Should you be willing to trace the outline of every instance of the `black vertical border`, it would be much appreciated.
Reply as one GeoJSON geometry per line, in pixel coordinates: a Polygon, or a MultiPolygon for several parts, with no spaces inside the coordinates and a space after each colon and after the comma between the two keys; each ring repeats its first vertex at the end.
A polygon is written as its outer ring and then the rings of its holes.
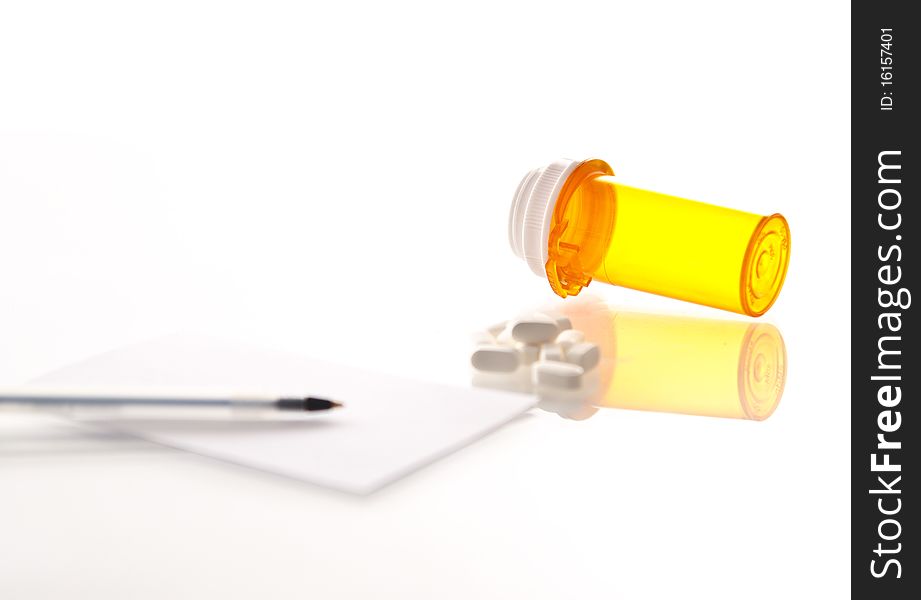
{"type": "Polygon", "coordinates": [[[916,150],[920,104],[916,91],[921,64],[917,59],[917,39],[921,24],[908,15],[917,8],[912,2],[878,1],[852,2],[851,43],[851,113],[852,135],[851,158],[851,333],[851,472],[851,580],[853,597],[889,599],[918,598],[920,565],[915,562],[917,498],[907,490],[918,485],[916,464],[920,440],[917,427],[921,369],[917,354],[918,336],[914,302],[921,302],[921,296],[912,299],[909,308],[881,307],[880,289],[896,293],[900,287],[915,293],[920,265],[917,259],[918,205],[918,155],[916,150]],[[892,85],[882,86],[886,54],[882,53],[883,28],[891,29],[892,85]],[[879,400],[880,387],[889,384],[901,388],[901,400],[897,405],[885,407],[879,400]],[[887,151],[900,151],[885,158],[888,163],[901,165],[901,169],[884,171],[884,180],[900,179],[899,183],[879,183],[879,153],[887,151]],[[871,462],[874,452],[879,463],[887,453],[891,462],[901,464],[901,471],[873,472],[871,462]],[[882,343],[884,348],[902,353],[884,355],[884,363],[901,365],[900,369],[879,369],[880,337],[897,336],[882,343]],[[901,449],[878,449],[878,435],[883,433],[887,440],[901,442],[901,449]],[[900,313],[901,330],[889,331],[899,320],[882,318],[882,313],[900,313]],[[881,192],[885,204],[894,205],[901,194],[899,207],[888,211],[878,205],[881,192]],[[880,277],[891,279],[898,273],[901,268],[901,279],[895,284],[881,284],[880,277]],[[900,381],[872,380],[878,375],[899,375],[900,381]],[[892,110],[882,110],[886,97],[892,97],[892,110]],[[898,229],[885,230],[879,221],[890,227],[902,218],[898,229]],[[900,492],[883,493],[885,483],[900,492]],[[884,433],[880,427],[891,428],[898,422],[897,430],[884,433]],[[886,516],[880,510],[893,511],[898,507],[898,512],[886,516]],[[886,573],[876,578],[872,571],[886,573]]]}

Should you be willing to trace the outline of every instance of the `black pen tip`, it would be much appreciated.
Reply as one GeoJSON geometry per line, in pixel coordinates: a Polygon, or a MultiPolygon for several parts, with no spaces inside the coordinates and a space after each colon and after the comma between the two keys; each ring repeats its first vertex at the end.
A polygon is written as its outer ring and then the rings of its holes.
{"type": "Polygon", "coordinates": [[[279,409],[289,411],[319,411],[342,407],[342,403],[317,397],[307,396],[309,397],[291,398],[282,398],[275,402],[279,409]]]}
{"type": "Polygon", "coordinates": [[[343,406],[338,402],[321,398],[313,397],[308,397],[304,399],[304,410],[310,411],[327,410],[343,406]]]}

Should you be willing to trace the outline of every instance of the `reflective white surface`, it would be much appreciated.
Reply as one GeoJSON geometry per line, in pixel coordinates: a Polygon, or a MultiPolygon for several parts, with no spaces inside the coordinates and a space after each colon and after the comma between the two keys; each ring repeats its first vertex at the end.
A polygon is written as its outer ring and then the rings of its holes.
{"type": "MultiPolygon", "coordinates": [[[[789,366],[783,401],[770,419],[761,422],[610,409],[578,422],[539,410],[369,498],[358,499],[132,440],[78,436],[65,424],[4,416],[0,421],[0,596],[7,598],[675,598],[842,597],[847,590],[849,523],[848,16],[834,3],[782,3],[769,12],[728,3],[466,4],[452,8],[426,3],[208,5],[203,2],[163,2],[145,9],[100,3],[36,3],[5,9],[1,20],[0,120],[0,379],[9,386],[110,348],[178,331],[199,332],[427,379],[468,386],[469,331],[556,297],[508,249],[507,206],[523,172],[562,155],[604,157],[631,184],[760,213],[782,212],[792,225],[791,267],[783,294],[765,319],[783,331],[789,366]]],[[[627,309],[725,319],[735,315],[594,284],[589,290],[627,309]]]]}

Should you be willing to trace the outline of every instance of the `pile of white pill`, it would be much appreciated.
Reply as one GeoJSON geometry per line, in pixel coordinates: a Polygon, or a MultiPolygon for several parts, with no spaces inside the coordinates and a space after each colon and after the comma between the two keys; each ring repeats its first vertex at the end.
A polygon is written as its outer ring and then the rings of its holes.
{"type": "Polygon", "coordinates": [[[475,348],[471,356],[471,365],[479,372],[495,374],[514,374],[522,367],[530,367],[530,381],[535,387],[569,390],[579,389],[582,384],[583,376],[597,366],[601,358],[599,348],[594,344],[586,342],[583,332],[573,329],[568,317],[535,313],[510,321],[499,323],[474,335],[475,348]]]}

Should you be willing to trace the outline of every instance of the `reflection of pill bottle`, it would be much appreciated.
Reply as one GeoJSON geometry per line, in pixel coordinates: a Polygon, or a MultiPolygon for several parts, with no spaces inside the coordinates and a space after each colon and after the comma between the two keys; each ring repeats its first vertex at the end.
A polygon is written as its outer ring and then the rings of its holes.
{"type": "Polygon", "coordinates": [[[772,414],[780,401],[786,378],[786,349],[780,332],[770,324],[623,312],[617,311],[601,303],[576,302],[565,309],[574,327],[583,331],[587,340],[602,347],[604,359],[598,369],[600,383],[599,394],[593,401],[596,406],[756,420],[764,420],[772,414]]]}
{"type": "Polygon", "coordinates": [[[509,237],[512,248],[539,276],[546,276],[553,290],[562,297],[578,294],[592,279],[758,317],[770,308],[782,287],[789,260],[790,236],[786,220],[780,215],[762,216],[626,186],[615,180],[611,167],[603,161],[595,159],[583,161],[561,160],[527,174],[518,187],[510,213],[509,237]]]}

